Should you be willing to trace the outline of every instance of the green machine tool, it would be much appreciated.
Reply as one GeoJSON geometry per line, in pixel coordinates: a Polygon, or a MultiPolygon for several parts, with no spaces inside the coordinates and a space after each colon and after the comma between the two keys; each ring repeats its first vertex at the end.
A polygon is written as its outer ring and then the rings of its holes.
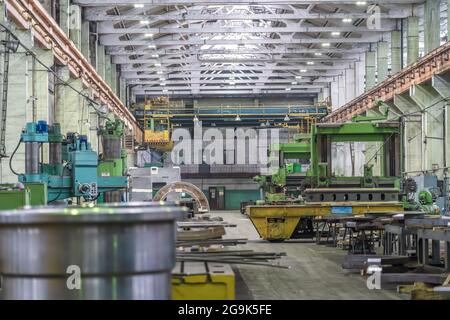
{"type": "Polygon", "coordinates": [[[393,121],[384,121],[380,122],[321,123],[313,126],[312,131],[310,180],[309,185],[305,184],[303,194],[305,201],[315,202],[328,201],[398,201],[400,189],[400,179],[402,170],[401,137],[400,123],[393,121]],[[333,173],[332,152],[332,144],[337,143],[356,143],[354,142],[379,143],[375,153],[380,160],[380,167],[379,174],[375,176],[373,172],[373,166],[367,158],[362,171],[362,176],[338,176],[333,173]]]}
{"type": "MultiPolygon", "coordinates": [[[[61,134],[60,125],[56,123],[49,126],[44,120],[36,123],[27,123],[26,128],[22,131],[20,142],[25,144],[25,173],[21,174],[16,173],[19,181],[24,187],[3,188],[3,196],[13,193],[21,192],[29,194],[29,200],[24,199],[23,203],[16,203],[19,207],[23,204],[42,205],[56,201],[71,198],[83,199],[87,201],[97,200],[101,193],[113,191],[122,190],[127,187],[127,178],[123,176],[98,176],[98,154],[92,150],[86,136],[68,132],[65,137],[61,134]],[[48,164],[44,160],[44,145],[48,145],[48,164]]],[[[1,201],[0,209],[10,208],[11,204],[1,201]]],[[[10,165],[19,146],[19,144],[11,156],[10,165]]]]}
{"type": "Polygon", "coordinates": [[[398,201],[400,190],[401,164],[400,126],[399,122],[377,121],[364,121],[359,118],[357,122],[341,123],[323,123],[315,124],[310,135],[297,135],[292,143],[271,146],[271,150],[278,151],[281,167],[272,175],[259,176],[255,178],[262,186],[265,192],[265,201],[270,202],[289,200],[294,200],[311,202],[334,201],[398,201]],[[375,177],[373,173],[373,164],[366,163],[363,167],[362,176],[338,176],[333,173],[332,152],[332,144],[337,143],[353,143],[360,142],[379,143],[380,147],[377,153],[381,163],[380,174],[375,177]],[[289,161],[294,158],[294,162],[289,161]]]}
{"type": "MultiPolygon", "coordinates": [[[[100,156],[98,170],[98,175],[102,177],[121,177],[126,175],[126,167],[127,155],[126,151],[122,146],[122,140],[124,133],[124,124],[120,119],[116,118],[112,119],[107,119],[103,128],[99,132],[103,149],[103,152],[100,156]]],[[[105,193],[99,197],[98,202],[117,202],[121,201],[121,193],[116,191],[105,193]]]]}
{"type": "Polygon", "coordinates": [[[310,138],[309,134],[295,134],[292,142],[272,145],[270,149],[271,158],[276,158],[281,167],[272,174],[257,176],[253,179],[260,184],[264,194],[265,201],[270,202],[284,201],[298,198],[300,191],[299,187],[307,176],[307,173],[309,169],[311,153],[310,138]]]}

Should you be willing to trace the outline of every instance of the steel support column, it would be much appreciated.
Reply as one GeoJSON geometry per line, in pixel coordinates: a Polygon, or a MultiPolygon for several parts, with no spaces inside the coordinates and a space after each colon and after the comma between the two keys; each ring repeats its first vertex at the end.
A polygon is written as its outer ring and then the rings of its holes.
{"type": "MultiPolygon", "coordinates": [[[[434,164],[439,167],[443,167],[443,151],[442,149],[443,125],[442,121],[443,117],[443,110],[440,96],[430,85],[423,84],[419,85],[413,85],[410,89],[410,95],[412,100],[421,108],[422,120],[422,141],[424,148],[422,156],[423,164],[423,170],[430,170],[434,164]]],[[[438,176],[442,177],[442,172],[438,173],[438,176]]]]}
{"type": "Polygon", "coordinates": [[[424,42],[425,54],[440,46],[440,0],[426,0],[424,8],[424,42]]]}
{"type": "Polygon", "coordinates": [[[405,117],[405,132],[403,144],[404,144],[405,160],[405,172],[415,171],[419,171],[423,169],[422,163],[423,145],[421,137],[422,137],[422,123],[420,111],[420,107],[406,94],[395,95],[392,104],[404,114],[414,114],[405,117]]]}
{"type": "Polygon", "coordinates": [[[388,75],[388,43],[384,41],[382,41],[377,43],[377,83],[380,83],[386,79],[388,75]]]}
{"type": "Polygon", "coordinates": [[[392,31],[391,34],[391,74],[394,74],[400,71],[402,67],[401,64],[402,47],[401,46],[401,32],[399,31],[392,31]]]}
{"type": "Polygon", "coordinates": [[[376,82],[375,74],[376,68],[376,53],[373,51],[368,51],[367,53],[366,51],[365,62],[365,91],[367,91],[371,89],[375,86],[376,82]]]}
{"type": "Polygon", "coordinates": [[[407,18],[407,63],[408,65],[415,62],[418,59],[419,55],[419,18],[414,16],[407,18]]]}

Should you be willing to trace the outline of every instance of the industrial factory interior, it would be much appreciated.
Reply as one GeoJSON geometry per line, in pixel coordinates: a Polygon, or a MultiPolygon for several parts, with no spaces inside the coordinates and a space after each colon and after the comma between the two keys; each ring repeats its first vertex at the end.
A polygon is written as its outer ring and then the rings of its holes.
{"type": "Polygon", "coordinates": [[[213,318],[219,314],[273,316],[277,300],[398,300],[450,300],[450,17],[448,0],[0,0],[0,300],[148,300],[173,300],[165,303],[181,304],[176,314],[213,318]],[[207,309],[219,300],[226,309],[207,309]]]}

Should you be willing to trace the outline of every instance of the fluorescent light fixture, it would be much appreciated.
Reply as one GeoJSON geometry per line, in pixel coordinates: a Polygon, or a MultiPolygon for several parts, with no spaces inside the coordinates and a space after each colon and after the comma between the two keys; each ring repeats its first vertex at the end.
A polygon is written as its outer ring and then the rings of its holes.
{"type": "Polygon", "coordinates": [[[330,43],[326,42],[324,43],[322,43],[322,47],[330,47],[330,43]]]}
{"type": "Polygon", "coordinates": [[[163,77],[160,77],[159,79],[160,81],[164,81],[167,80],[163,77]]]}
{"type": "Polygon", "coordinates": [[[151,33],[147,33],[146,32],[145,37],[153,37],[153,34],[151,33]]]}
{"type": "Polygon", "coordinates": [[[295,76],[296,79],[302,79],[302,76],[296,75],[298,76],[295,76]]]}
{"type": "Polygon", "coordinates": [[[149,45],[148,44],[148,48],[150,48],[154,49],[157,47],[153,44],[149,45]]]}
{"type": "Polygon", "coordinates": [[[158,62],[154,64],[154,66],[159,67],[161,66],[161,63],[158,62]]]}
{"type": "Polygon", "coordinates": [[[314,62],[312,61],[307,61],[307,65],[314,65],[314,62]]]}
{"type": "Polygon", "coordinates": [[[159,70],[155,73],[159,74],[163,74],[163,71],[159,70]]]}
{"type": "Polygon", "coordinates": [[[165,82],[161,82],[160,84],[161,86],[165,86],[167,84],[165,82]]]}
{"type": "Polygon", "coordinates": [[[237,83],[235,81],[231,81],[230,80],[229,85],[234,85],[237,83]]]}
{"type": "Polygon", "coordinates": [[[158,54],[152,54],[151,57],[156,58],[160,57],[159,56],[158,54]]]}
{"type": "Polygon", "coordinates": [[[351,23],[352,21],[352,19],[350,18],[346,18],[342,19],[342,22],[345,23],[351,23]]]}
{"type": "Polygon", "coordinates": [[[335,31],[330,34],[333,36],[339,36],[340,34],[340,32],[336,31],[335,31]]]}
{"type": "Polygon", "coordinates": [[[300,72],[303,73],[307,72],[307,70],[305,69],[301,69],[300,72]]]}
{"type": "Polygon", "coordinates": [[[141,20],[140,23],[141,24],[149,24],[149,21],[145,20],[141,20]]]}
{"type": "Polygon", "coordinates": [[[168,93],[168,90],[167,89],[163,89],[162,92],[164,93],[168,93]]]}
{"type": "Polygon", "coordinates": [[[361,6],[367,5],[367,2],[365,1],[358,1],[357,0],[356,5],[361,6]]]}
{"type": "Polygon", "coordinates": [[[322,56],[322,53],[320,52],[315,52],[314,55],[317,56],[322,56]]]}
{"type": "Polygon", "coordinates": [[[137,8],[143,8],[144,6],[144,4],[134,4],[134,7],[137,8]]]}
{"type": "Polygon", "coordinates": [[[288,87],[284,89],[287,91],[290,91],[292,89],[288,87]]]}
{"type": "Polygon", "coordinates": [[[292,85],[297,85],[299,83],[296,81],[291,82],[292,85]]]}

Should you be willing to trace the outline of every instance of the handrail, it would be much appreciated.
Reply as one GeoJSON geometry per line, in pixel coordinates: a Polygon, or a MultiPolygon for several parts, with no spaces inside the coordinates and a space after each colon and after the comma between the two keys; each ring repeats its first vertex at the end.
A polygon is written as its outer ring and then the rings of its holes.
{"type": "Polygon", "coordinates": [[[95,97],[99,98],[101,102],[108,106],[108,109],[118,116],[131,131],[132,129],[135,138],[139,143],[143,141],[143,133],[138,123],[133,115],[123,104],[111,88],[88,61],[80,51],[38,1],[34,0],[6,0],[6,9],[9,16],[15,23],[19,27],[31,30],[35,38],[39,43],[47,48],[52,50],[55,57],[60,63],[67,66],[69,70],[75,77],[80,78],[85,85],[92,89],[95,97]]]}

